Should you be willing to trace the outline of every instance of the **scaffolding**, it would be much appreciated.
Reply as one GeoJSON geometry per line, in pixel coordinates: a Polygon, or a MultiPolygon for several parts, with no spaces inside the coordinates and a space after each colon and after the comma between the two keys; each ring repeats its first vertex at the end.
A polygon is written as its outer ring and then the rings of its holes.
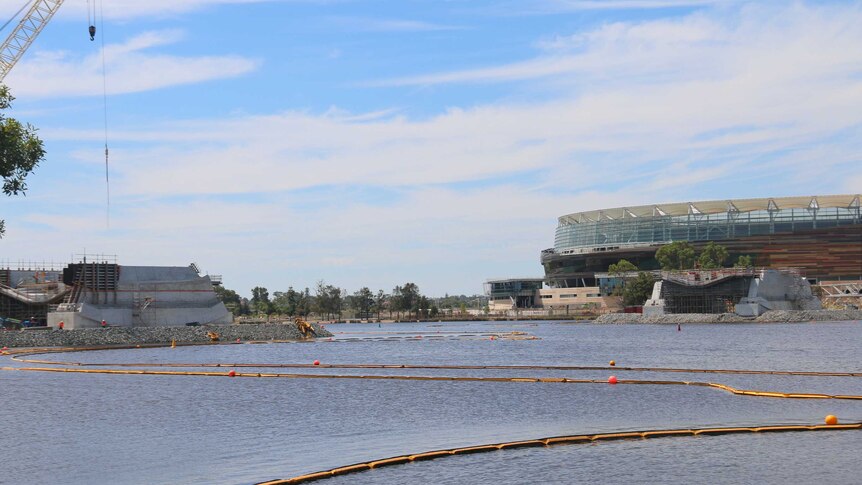
{"type": "Polygon", "coordinates": [[[117,263],[99,262],[69,264],[63,271],[63,282],[72,287],[64,303],[68,304],[74,304],[85,302],[99,304],[116,303],[116,292],[120,269],[117,263]]]}
{"type": "Polygon", "coordinates": [[[664,279],[662,285],[662,298],[665,304],[664,309],[665,313],[673,314],[696,313],[733,313],[735,305],[748,294],[753,275],[740,274],[727,276],[706,284],[695,282],[688,284],[683,279],[664,279]]]}

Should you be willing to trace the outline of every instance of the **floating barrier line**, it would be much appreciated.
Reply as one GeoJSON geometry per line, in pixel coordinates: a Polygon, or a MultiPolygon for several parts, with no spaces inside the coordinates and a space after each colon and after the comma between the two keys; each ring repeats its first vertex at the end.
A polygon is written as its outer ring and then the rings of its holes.
{"type": "MultiPolygon", "coordinates": [[[[204,367],[301,368],[360,369],[413,369],[436,370],[519,370],[614,371],[672,373],[703,373],[753,375],[777,375],[827,377],[862,377],[862,372],[829,372],[727,369],[699,369],[647,367],[595,366],[512,365],[422,365],[400,364],[321,364],[317,365],[300,363],[108,363],[91,363],[29,359],[13,356],[12,360],[28,363],[55,365],[78,366],[143,367],[152,367],[199,368],[204,367]]],[[[22,353],[18,355],[39,355],[49,352],[22,353]]],[[[104,348],[82,350],[105,350],[104,348]]],[[[133,347],[123,347],[119,349],[127,349],[133,347]]],[[[83,349],[63,351],[79,351],[83,349]]]]}
{"type": "MultiPolygon", "coordinates": [[[[551,383],[584,384],[608,384],[606,380],[590,379],[576,379],[556,377],[493,377],[378,375],[312,374],[282,373],[253,373],[189,371],[170,371],[111,369],[86,369],[63,367],[0,367],[3,371],[20,371],[101,374],[140,375],[234,377],[311,379],[350,379],[383,380],[440,381],[471,382],[551,383]]],[[[651,380],[631,380],[619,379],[616,384],[647,385],[682,385],[715,388],[739,395],[780,398],[805,399],[823,399],[862,400],[862,395],[839,395],[804,393],[789,393],[753,390],[742,390],[718,383],[691,381],[651,380]]]]}
{"type": "Polygon", "coordinates": [[[508,449],[535,447],[545,447],[563,444],[591,443],[605,441],[643,439],[667,437],[756,433],[855,430],[862,429],[862,423],[851,423],[849,424],[823,425],[790,425],[747,427],[728,427],[655,430],[562,436],[491,444],[459,448],[431,451],[417,454],[397,456],[368,462],[363,462],[285,479],[279,479],[260,482],[256,485],[291,485],[310,482],[342,475],[352,474],[384,467],[457,455],[498,451],[508,449]]]}
{"type": "MultiPolygon", "coordinates": [[[[610,366],[565,366],[543,365],[422,365],[400,364],[322,364],[318,365],[297,363],[123,363],[91,363],[27,359],[18,356],[29,356],[58,353],[106,350],[121,350],[141,348],[165,348],[169,344],[141,344],[136,346],[127,345],[105,346],[22,349],[9,349],[3,353],[11,356],[12,360],[28,363],[52,365],[84,366],[137,367],[175,367],[179,368],[196,367],[308,368],[357,369],[418,369],[441,370],[568,370],[577,371],[584,370],[677,373],[705,373],[751,375],[777,375],[827,377],[862,377],[862,372],[800,371],[731,369],[712,369],[610,366]]],[[[220,345],[237,345],[232,342],[204,342],[200,343],[178,343],[177,346],[220,345]]],[[[245,343],[298,343],[288,340],[276,341],[248,341],[245,343]]]]}

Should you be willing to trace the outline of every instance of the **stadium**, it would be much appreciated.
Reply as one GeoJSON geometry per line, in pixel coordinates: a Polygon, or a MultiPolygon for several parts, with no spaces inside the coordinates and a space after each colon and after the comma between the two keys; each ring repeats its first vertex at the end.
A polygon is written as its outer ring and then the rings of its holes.
{"type": "Polygon", "coordinates": [[[728,249],[731,263],[743,255],[750,256],[757,267],[780,269],[794,268],[812,282],[862,279],[862,217],[859,194],[723,200],[648,205],[579,212],[559,217],[553,248],[542,251],[541,260],[545,273],[545,282],[553,288],[598,287],[597,273],[606,273],[610,264],[626,259],[644,270],[660,269],[654,255],[660,246],[677,241],[687,241],[699,249],[712,240],[728,249]]]}

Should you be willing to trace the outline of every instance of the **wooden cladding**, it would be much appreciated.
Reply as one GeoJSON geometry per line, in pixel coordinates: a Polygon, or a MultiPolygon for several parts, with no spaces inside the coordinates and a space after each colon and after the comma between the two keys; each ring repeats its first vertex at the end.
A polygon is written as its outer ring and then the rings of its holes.
{"type": "MultiPolygon", "coordinates": [[[[837,278],[862,278],[862,224],[827,228],[766,235],[743,237],[732,240],[715,241],[716,243],[726,247],[734,260],[739,255],[750,255],[754,257],[754,265],[772,268],[798,268],[805,277],[822,279],[837,278]]],[[[692,243],[696,247],[703,247],[705,243],[692,243]]]]}

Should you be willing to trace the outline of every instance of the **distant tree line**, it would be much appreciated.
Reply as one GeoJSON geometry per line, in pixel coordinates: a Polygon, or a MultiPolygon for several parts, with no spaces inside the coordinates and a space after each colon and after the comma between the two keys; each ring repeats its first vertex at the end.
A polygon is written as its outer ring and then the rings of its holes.
{"type": "MultiPolygon", "coordinates": [[[[697,268],[702,269],[717,269],[725,267],[729,254],[726,248],[711,241],[698,254],[695,249],[688,241],[678,241],[663,246],[657,250],[655,257],[663,269],[668,271],[679,270],[685,270],[697,268]]],[[[741,255],[734,264],[734,267],[751,267],[753,262],[751,256],[741,255]]]]}
{"type": "Polygon", "coordinates": [[[276,291],[270,294],[267,288],[259,286],[252,288],[250,299],[244,298],[235,291],[219,286],[215,288],[216,294],[229,310],[236,315],[264,314],[306,317],[312,314],[324,319],[341,319],[347,314],[354,318],[368,319],[373,318],[379,319],[385,314],[389,318],[435,318],[444,314],[465,314],[469,305],[477,302],[484,304],[484,297],[478,296],[469,297],[464,295],[454,296],[447,295],[442,298],[430,298],[422,294],[416,284],[410,282],[397,286],[389,293],[381,289],[376,292],[367,287],[363,287],[351,294],[343,289],[320,280],[313,290],[306,288],[297,291],[291,286],[285,291],[276,291]]]}

